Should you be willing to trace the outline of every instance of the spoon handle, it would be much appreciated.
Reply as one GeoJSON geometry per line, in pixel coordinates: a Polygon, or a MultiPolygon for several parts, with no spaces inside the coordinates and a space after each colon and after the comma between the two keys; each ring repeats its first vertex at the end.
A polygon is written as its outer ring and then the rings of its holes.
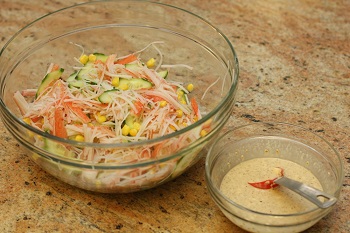
{"type": "Polygon", "coordinates": [[[288,178],[284,176],[282,176],[274,181],[274,182],[291,190],[299,194],[318,206],[318,207],[323,208],[327,208],[335,204],[337,200],[337,198],[324,192],[297,181],[288,178]],[[325,198],[324,202],[320,201],[318,197],[323,197],[325,198]]]}

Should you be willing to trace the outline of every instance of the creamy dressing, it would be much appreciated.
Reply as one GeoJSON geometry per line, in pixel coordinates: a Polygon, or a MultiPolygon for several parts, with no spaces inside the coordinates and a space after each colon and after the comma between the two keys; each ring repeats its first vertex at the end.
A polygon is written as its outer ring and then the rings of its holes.
{"type": "Polygon", "coordinates": [[[220,187],[221,192],[227,197],[238,204],[244,207],[255,211],[272,214],[291,214],[306,211],[315,207],[315,205],[294,192],[286,188],[281,186],[271,189],[258,189],[248,184],[248,182],[258,182],[279,177],[280,168],[284,168],[284,175],[289,178],[296,180],[321,190],[323,189],[319,181],[309,170],[298,164],[287,160],[276,158],[258,158],[245,161],[232,168],[224,177],[220,187]]]}

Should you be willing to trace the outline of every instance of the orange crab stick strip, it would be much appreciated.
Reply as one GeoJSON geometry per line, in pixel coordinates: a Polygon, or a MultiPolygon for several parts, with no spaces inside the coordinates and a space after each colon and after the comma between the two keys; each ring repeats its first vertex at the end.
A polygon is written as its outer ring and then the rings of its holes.
{"type": "Polygon", "coordinates": [[[124,64],[122,65],[130,63],[136,60],[137,60],[137,58],[134,54],[130,54],[130,55],[117,61],[116,64],[124,64]]]}
{"type": "Polygon", "coordinates": [[[91,122],[91,120],[83,111],[80,107],[73,106],[73,103],[71,102],[65,102],[65,105],[79,117],[83,122],[83,123],[87,123],[91,122]]]}
{"type": "Polygon", "coordinates": [[[54,71],[58,70],[60,68],[58,64],[53,64],[53,66],[51,72],[54,71]]]}
{"type": "Polygon", "coordinates": [[[62,108],[56,108],[54,114],[54,135],[58,137],[65,138],[67,138],[67,134],[66,130],[64,126],[64,121],[63,116],[64,112],[62,108]]]}
{"type": "Polygon", "coordinates": [[[135,107],[137,111],[135,113],[136,116],[139,116],[141,113],[144,107],[141,101],[137,100],[139,101],[135,101],[134,104],[135,107]]]}
{"type": "Polygon", "coordinates": [[[190,102],[191,102],[191,105],[194,111],[196,116],[199,116],[199,108],[196,100],[194,99],[196,98],[192,98],[190,102]]]}

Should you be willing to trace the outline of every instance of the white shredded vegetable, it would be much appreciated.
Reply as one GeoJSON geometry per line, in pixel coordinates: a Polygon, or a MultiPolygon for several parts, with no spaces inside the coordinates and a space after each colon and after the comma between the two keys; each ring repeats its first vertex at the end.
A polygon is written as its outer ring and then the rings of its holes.
{"type": "MultiPolygon", "coordinates": [[[[202,136],[200,130],[210,131],[209,127],[191,131],[185,134],[154,145],[128,148],[127,143],[157,138],[179,130],[199,120],[201,116],[195,99],[189,97],[190,93],[185,87],[186,83],[168,81],[157,72],[162,69],[175,69],[180,67],[193,68],[185,64],[163,65],[163,55],[156,45],[164,42],[157,41],[134,53],[119,57],[115,54],[107,55],[96,54],[88,56],[84,54],[84,48],[76,44],[83,52],[82,56],[93,57],[84,64],[72,67],[77,73],[74,78],[62,76],[53,78],[51,74],[59,69],[59,65],[53,63],[49,66],[46,76],[37,91],[32,89],[17,91],[14,95],[14,99],[19,108],[25,122],[36,128],[53,135],[81,142],[98,143],[125,143],[125,148],[98,149],[89,147],[68,147],[64,145],[55,145],[39,136],[35,144],[56,154],[94,163],[128,164],[163,157],[187,146],[202,136]],[[150,48],[154,48],[159,56],[158,63],[155,69],[147,68],[137,55],[144,52],[150,48]]],[[[158,165],[149,166],[143,170],[137,169],[121,173],[113,172],[102,174],[89,171],[82,171],[80,179],[98,181],[106,185],[111,184],[124,186],[133,183],[145,183],[163,178],[170,173],[175,165],[170,163],[162,167],[158,165]]],[[[81,59],[74,59],[81,62],[81,59]]]]}

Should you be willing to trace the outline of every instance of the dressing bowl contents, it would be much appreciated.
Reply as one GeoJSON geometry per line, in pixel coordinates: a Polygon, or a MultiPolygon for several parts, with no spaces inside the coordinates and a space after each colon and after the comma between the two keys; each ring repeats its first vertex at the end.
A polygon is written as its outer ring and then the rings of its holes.
{"type": "MultiPolygon", "coordinates": [[[[207,186],[210,194],[224,215],[236,225],[250,232],[288,232],[301,232],[313,225],[331,211],[338,197],[342,186],[343,172],[343,166],[339,155],[329,143],[311,131],[298,126],[281,123],[255,123],[235,128],[229,128],[219,136],[209,148],[205,166],[207,186]],[[284,184],[276,183],[283,178],[289,178],[320,190],[332,197],[332,202],[322,208],[300,195],[287,188],[284,184]]],[[[323,204],[326,196],[318,197],[323,204]]]]}
{"type": "Polygon", "coordinates": [[[316,206],[300,195],[282,186],[278,186],[270,189],[261,189],[253,187],[249,183],[273,178],[279,175],[280,170],[277,168],[283,168],[286,176],[321,190],[322,186],[316,177],[308,170],[306,168],[288,160],[276,158],[255,158],[243,162],[232,168],[224,177],[221,184],[220,189],[223,194],[231,200],[240,205],[255,211],[272,214],[291,214],[306,211],[316,206]]]}

